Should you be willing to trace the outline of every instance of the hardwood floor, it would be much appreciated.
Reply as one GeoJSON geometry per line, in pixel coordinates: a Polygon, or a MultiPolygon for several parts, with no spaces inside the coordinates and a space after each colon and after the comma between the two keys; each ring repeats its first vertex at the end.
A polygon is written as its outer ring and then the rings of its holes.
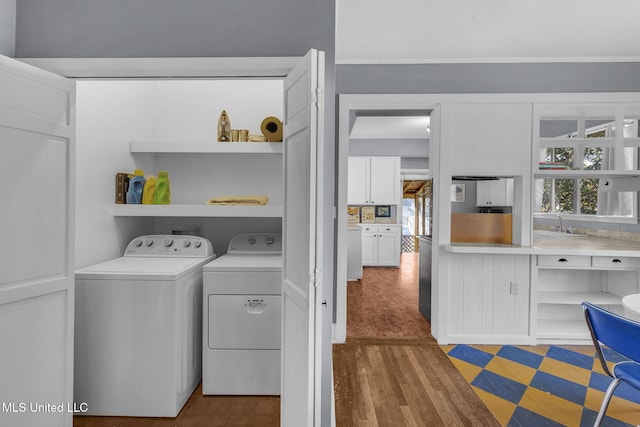
{"type": "Polygon", "coordinates": [[[430,326],[417,310],[418,256],[414,253],[402,253],[402,269],[378,268],[366,268],[362,280],[348,283],[347,344],[333,346],[336,419],[337,426],[499,426],[498,421],[465,380],[430,334],[430,326]]]}
{"type": "Polygon", "coordinates": [[[198,386],[176,418],[128,417],[110,417],[74,416],[73,427],[228,427],[276,427],[280,425],[280,398],[276,396],[203,396],[201,386],[198,386]]]}
{"type": "Polygon", "coordinates": [[[430,426],[479,426],[488,427],[501,425],[454,367],[448,358],[433,339],[416,338],[408,339],[390,338],[384,339],[356,338],[349,339],[345,345],[333,345],[336,418],[336,426],[430,426]]]}

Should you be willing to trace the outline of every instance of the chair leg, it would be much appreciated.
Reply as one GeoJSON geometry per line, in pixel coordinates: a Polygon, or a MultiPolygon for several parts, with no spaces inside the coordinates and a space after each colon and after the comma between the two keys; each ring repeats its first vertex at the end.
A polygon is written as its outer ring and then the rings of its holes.
{"type": "Polygon", "coordinates": [[[604,419],[604,416],[615,390],[620,383],[621,379],[614,378],[610,384],[603,399],[599,412],[594,423],[594,427],[599,427],[604,419]]]}

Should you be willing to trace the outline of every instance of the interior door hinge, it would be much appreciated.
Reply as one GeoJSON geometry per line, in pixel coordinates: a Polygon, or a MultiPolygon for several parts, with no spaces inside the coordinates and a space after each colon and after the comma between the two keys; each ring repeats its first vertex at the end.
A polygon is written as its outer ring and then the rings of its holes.
{"type": "Polygon", "coordinates": [[[312,95],[313,99],[313,101],[318,109],[323,109],[324,103],[323,104],[324,96],[324,90],[319,88],[316,88],[312,95]]]}
{"type": "Polygon", "coordinates": [[[315,267],[313,273],[313,277],[312,279],[314,287],[317,288],[319,284],[320,280],[320,276],[322,271],[321,268],[317,267],[315,267]]]}

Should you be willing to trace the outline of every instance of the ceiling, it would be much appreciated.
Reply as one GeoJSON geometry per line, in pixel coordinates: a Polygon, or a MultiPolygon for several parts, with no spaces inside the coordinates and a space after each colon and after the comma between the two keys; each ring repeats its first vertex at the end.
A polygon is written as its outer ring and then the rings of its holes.
{"type": "Polygon", "coordinates": [[[360,139],[424,139],[429,137],[429,131],[430,117],[427,115],[420,116],[404,115],[384,115],[380,113],[382,115],[356,115],[352,127],[349,138],[360,139]]]}

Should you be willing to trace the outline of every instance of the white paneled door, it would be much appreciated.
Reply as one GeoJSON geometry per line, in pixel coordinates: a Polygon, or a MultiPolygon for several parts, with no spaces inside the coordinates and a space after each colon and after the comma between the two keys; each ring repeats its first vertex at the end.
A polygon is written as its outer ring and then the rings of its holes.
{"type": "Polygon", "coordinates": [[[322,287],[320,267],[322,263],[322,206],[323,110],[321,106],[324,96],[324,53],[312,49],[286,78],[284,86],[285,117],[284,130],[284,184],[283,253],[284,260],[283,273],[282,374],[281,425],[287,427],[299,427],[320,425],[320,388],[322,287]]]}
{"type": "Polygon", "coordinates": [[[73,412],[82,408],[82,404],[74,405],[72,393],[73,378],[74,248],[75,82],[0,55],[0,184],[2,188],[0,202],[0,333],[0,424],[8,426],[71,426],[73,412]]]}

